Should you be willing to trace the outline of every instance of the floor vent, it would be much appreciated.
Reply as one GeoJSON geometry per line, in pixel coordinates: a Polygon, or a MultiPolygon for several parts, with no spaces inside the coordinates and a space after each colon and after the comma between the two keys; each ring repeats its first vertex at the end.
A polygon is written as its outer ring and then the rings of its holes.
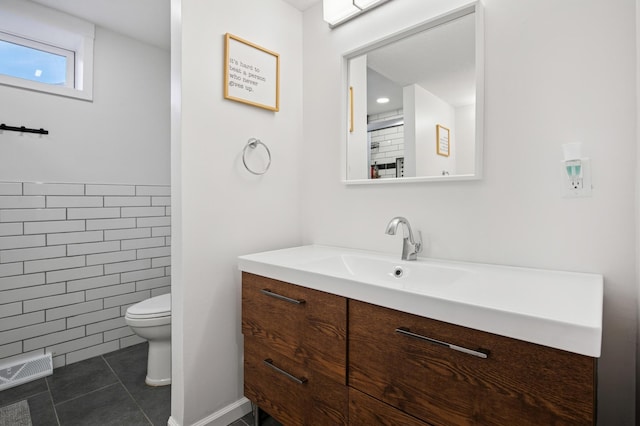
{"type": "Polygon", "coordinates": [[[47,376],[52,374],[53,370],[52,361],[52,355],[50,353],[30,359],[18,361],[11,365],[7,366],[0,366],[0,391],[6,389],[47,376]]]}

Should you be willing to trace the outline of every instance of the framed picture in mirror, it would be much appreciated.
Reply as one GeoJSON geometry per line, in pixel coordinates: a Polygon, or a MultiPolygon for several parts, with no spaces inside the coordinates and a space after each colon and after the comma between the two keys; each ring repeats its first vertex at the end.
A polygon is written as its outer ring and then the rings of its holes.
{"type": "Polygon", "coordinates": [[[447,128],[437,123],[436,128],[437,154],[443,156],[448,157],[450,154],[450,130],[447,128]]]}

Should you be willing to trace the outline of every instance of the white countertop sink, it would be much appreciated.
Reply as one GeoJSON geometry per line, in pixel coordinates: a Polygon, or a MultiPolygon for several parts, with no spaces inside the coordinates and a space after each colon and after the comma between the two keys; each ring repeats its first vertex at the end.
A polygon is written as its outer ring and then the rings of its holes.
{"type": "Polygon", "coordinates": [[[240,256],[238,260],[239,269],[243,271],[382,306],[442,321],[598,358],[601,352],[603,291],[603,279],[602,275],[439,260],[420,258],[416,261],[401,261],[398,257],[358,250],[324,246],[304,246],[240,256]]]}

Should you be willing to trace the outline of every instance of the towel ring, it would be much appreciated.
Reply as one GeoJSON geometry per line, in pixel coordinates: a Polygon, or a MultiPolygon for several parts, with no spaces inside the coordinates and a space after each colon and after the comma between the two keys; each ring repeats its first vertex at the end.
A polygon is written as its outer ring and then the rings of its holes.
{"type": "Polygon", "coordinates": [[[269,148],[261,140],[254,138],[250,138],[245,146],[243,150],[242,159],[244,165],[247,170],[251,173],[255,175],[261,175],[265,174],[268,170],[271,164],[271,154],[269,148]],[[255,171],[250,168],[246,162],[246,158],[247,148],[255,149],[258,145],[262,145],[266,151],[268,155],[268,162],[263,171],[255,171]]]}

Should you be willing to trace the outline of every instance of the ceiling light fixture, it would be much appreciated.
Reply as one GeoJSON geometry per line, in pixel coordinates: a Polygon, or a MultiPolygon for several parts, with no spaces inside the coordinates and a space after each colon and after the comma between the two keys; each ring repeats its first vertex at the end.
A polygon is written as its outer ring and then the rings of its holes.
{"type": "Polygon", "coordinates": [[[390,0],[323,0],[323,17],[332,29],[343,23],[360,15],[390,0]]]}
{"type": "Polygon", "coordinates": [[[382,104],[388,103],[390,100],[389,98],[385,97],[381,97],[376,100],[377,103],[382,104]]]}

